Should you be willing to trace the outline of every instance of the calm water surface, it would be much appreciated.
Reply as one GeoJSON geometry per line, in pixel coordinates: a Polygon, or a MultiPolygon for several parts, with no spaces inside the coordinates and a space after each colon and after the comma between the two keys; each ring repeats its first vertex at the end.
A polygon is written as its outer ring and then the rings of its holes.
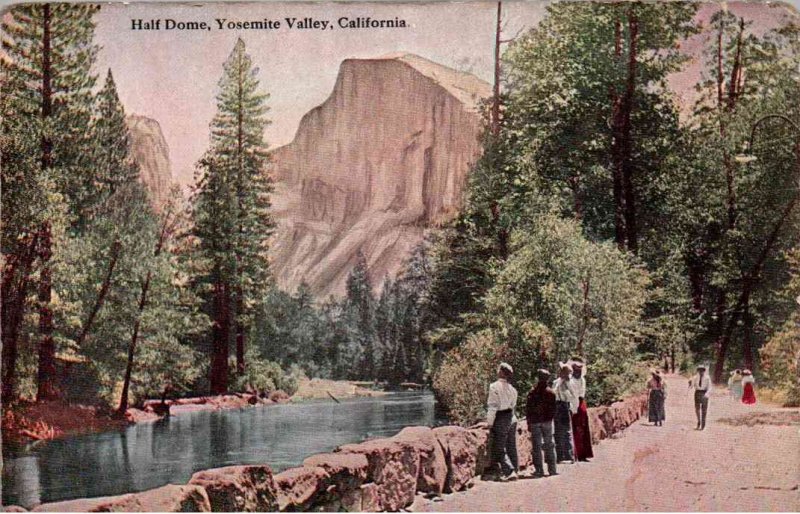
{"type": "Polygon", "coordinates": [[[343,400],[341,404],[320,402],[180,414],[157,422],[134,425],[121,432],[108,432],[53,441],[24,449],[14,448],[4,449],[3,504],[28,507],[41,503],[84,497],[114,495],[149,489],[170,483],[186,483],[195,471],[227,465],[268,463],[275,471],[298,465],[309,455],[332,450],[338,445],[393,435],[406,426],[437,424],[434,399],[430,393],[394,393],[383,397],[343,400]]]}

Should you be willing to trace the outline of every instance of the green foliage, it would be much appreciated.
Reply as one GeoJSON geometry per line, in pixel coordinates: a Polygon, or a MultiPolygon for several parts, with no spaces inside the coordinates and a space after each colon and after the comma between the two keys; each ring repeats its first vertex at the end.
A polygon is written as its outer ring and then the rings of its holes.
{"type": "MultiPolygon", "coordinates": [[[[800,312],[795,304],[794,311],[788,318],[783,325],[766,343],[760,350],[760,356],[762,360],[764,383],[785,395],[785,406],[800,406],[800,312]]],[[[786,297],[796,300],[800,295],[800,252],[795,250],[789,254],[789,260],[792,272],[791,279],[781,292],[786,297]]]]}
{"type": "MultiPolygon", "coordinates": [[[[228,386],[227,358],[231,341],[237,339],[237,356],[243,357],[245,339],[252,330],[254,315],[270,284],[268,245],[274,226],[270,211],[271,182],[266,170],[268,155],[263,133],[270,120],[266,119],[268,95],[259,92],[258,72],[246,51],[244,42],[239,38],[225,63],[217,97],[217,113],[211,123],[211,145],[205,156],[198,164],[192,209],[194,226],[192,235],[198,240],[195,282],[198,293],[205,300],[205,309],[217,327],[209,337],[212,349],[211,388],[213,392],[223,392],[228,386]]],[[[241,373],[244,363],[237,359],[237,367],[241,373]]]]}
{"type": "Polygon", "coordinates": [[[277,363],[251,356],[248,362],[245,373],[237,375],[233,384],[234,390],[241,391],[256,391],[260,393],[269,393],[277,390],[281,390],[285,392],[290,396],[294,394],[297,390],[299,376],[292,373],[286,373],[277,363]]]}

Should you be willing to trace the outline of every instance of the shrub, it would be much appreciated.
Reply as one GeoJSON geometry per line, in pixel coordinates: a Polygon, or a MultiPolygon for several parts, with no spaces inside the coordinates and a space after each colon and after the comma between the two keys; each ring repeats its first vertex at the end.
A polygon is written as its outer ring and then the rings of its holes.
{"type": "Polygon", "coordinates": [[[261,393],[270,393],[277,390],[283,390],[290,396],[297,392],[298,382],[297,377],[291,374],[286,373],[277,363],[262,359],[255,358],[251,358],[247,363],[244,374],[236,376],[231,387],[236,391],[255,390],[261,393]]]}

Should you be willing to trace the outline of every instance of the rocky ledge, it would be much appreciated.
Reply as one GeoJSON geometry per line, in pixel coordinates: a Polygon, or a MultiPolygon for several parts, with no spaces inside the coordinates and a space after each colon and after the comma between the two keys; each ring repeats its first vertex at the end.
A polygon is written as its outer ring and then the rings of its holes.
{"type": "MultiPolygon", "coordinates": [[[[393,437],[340,446],[332,453],[315,455],[306,459],[301,466],[273,475],[271,468],[265,465],[233,466],[197,472],[187,485],[169,485],[148,491],[112,497],[74,500],[40,505],[33,511],[88,512],[137,511],[185,512],[276,511],[397,511],[410,505],[417,494],[434,495],[457,492],[469,488],[474,478],[482,474],[489,462],[489,432],[487,428],[465,428],[454,426],[434,427],[408,427],[393,437]]],[[[647,395],[637,395],[613,404],[589,409],[592,436],[595,443],[619,433],[632,424],[647,410],[647,395]]],[[[520,422],[517,435],[521,469],[531,465],[531,447],[526,424],[520,422]]]]}

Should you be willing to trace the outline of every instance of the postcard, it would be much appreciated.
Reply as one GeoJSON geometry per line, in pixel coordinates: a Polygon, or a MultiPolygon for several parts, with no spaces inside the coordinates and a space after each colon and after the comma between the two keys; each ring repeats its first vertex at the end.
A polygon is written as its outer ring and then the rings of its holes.
{"type": "Polygon", "coordinates": [[[472,2],[210,2],[13,3],[3,7],[0,89],[0,190],[2,266],[2,503],[5,511],[797,511],[800,507],[800,20],[796,3],[644,1],[472,2]]]}

